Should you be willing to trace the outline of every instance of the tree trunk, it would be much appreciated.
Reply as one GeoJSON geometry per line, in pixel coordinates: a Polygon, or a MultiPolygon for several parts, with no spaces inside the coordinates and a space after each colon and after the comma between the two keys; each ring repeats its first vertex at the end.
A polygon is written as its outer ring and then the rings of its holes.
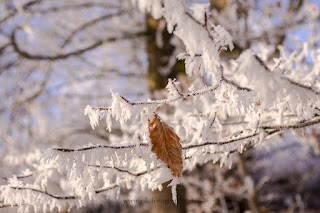
{"type": "Polygon", "coordinates": [[[157,190],[153,191],[153,198],[154,202],[152,206],[152,213],[182,213],[187,211],[186,208],[186,188],[182,185],[181,184],[177,185],[177,201],[178,199],[177,205],[174,204],[172,200],[171,193],[171,187],[169,186],[170,187],[166,186],[171,182],[169,181],[162,185],[163,187],[162,191],[157,190]]]}
{"type": "Polygon", "coordinates": [[[161,21],[165,21],[162,19],[157,20],[148,15],[146,18],[146,24],[147,42],[146,46],[148,57],[148,63],[149,61],[148,70],[148,80],[149,88],[152,93],[156,91],[164,88],[167,84],[167,78],[176,78],[179,73],[185,74],[185,69],[184,62],[176,60],[174,66],[166,73],[160,72],[169,65],[169,60],[173,53],[175,48],[170,42],[172,35],[167,32],[166,27],[159,32],[158,31],[158,36],[161,36],[162,40],[162,46],[157,46],[157,30],[159,29],[159,25],[161,21]]]}
{"type": "MultiPolygon", "coordinates": [[[[185,73],[184,63],[176,60],[176,63],[166,73],[162,73],[163,68],[168,68],[169,60],[174,51],[174,46],[170,44],[170,42],[172,35],[167,32],[166,27],[163,27],[163,29],[159,29],[159,26],[163,19],[155,20],[149,14],[146,18],[146,30],[148,35],[146,47],[148,55],[148,82],[151,93],[164,88],[167,84],[167,78],[176,78],[179,73],[185,73]],[[162,45],[157,44],[157,36],[160,37],[162,45]]],[[[162,191],[157,190],[153,191],[153,198],[152,213],[175,213],[186,212],[186,191],[185,187],[181,184],[177,186],[177,195],[178,203],[179,204],[175,205],[172,200],[171,187],[166,186],[171,182],[167,182],[162,185],[163,187],[162,191]]]]}

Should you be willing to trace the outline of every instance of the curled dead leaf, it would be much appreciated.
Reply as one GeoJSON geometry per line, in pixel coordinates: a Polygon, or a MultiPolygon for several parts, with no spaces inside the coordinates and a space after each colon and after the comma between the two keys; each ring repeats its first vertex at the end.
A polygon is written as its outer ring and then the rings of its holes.
{"type": "Polygon", "coordinates": [[[182,161],[182,147],[180,143],[180,139],[175,133],[172,127],[168,125],[163,121],[161,119],[156,113],[152,121],[149,120],[149,131],[152,144],[152,150],[157,156],[157,157],[168,165],[174,177],[181,177],[182,170],[183,166],[182,161]]]}

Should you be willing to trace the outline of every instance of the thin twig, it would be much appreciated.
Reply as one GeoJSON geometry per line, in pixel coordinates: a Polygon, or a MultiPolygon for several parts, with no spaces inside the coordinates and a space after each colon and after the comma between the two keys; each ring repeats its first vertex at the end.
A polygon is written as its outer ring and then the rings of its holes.
{"type": "MultiPolygon", "coordinates": [[[[92,146],[75,149],[63,148],[53,148],[54,151],[65,152],[79,152],[86,151],[94,149],[104,148],[111,149],[124,149],[133,148],[137,146],[135,145],[119,146],[103,145],[94,145],[96,146],[92,146]]],[[[138,145],[141,146],[149,146],[149,145],[145,143],[142,143],[138,145]]]]}
{"type": "Polygon", "coordinates": [[[52,198],[54,198],[60,200],[64,200],[77,199],[81,197],[73,195],[69,196],[62,196],[54,195],[45,191],[44,191],[37,189],[29,187],[14,186],[10,186],[11,189],[20,190],[27,190],[39,193],[44,194],[52,198]]]}
{"type": "MultiPolygon", "coordinates": [[[[206,87],[197,91],[189,93],[181,93],[179,90],[179,97],[170,98],[158,100],[154,100],[143,102],[132,102],[126,99],[125,97],[121,96],[120,97],[129,104],[133,106],[138,105],[156,105],[159,107],[165,104],[166,104],[178,101],[178,100],[185,99],[202,95],[206,94],[215,90],[221,85],[219,84],[215,85],[213,85],[209,87],[206,87]]],[[[108,106],[107,108],[101,107],[94,107],[91,109],[98,109],[102,111],[106,111],[111,109],[108,106]]]]}
{"type": "MultiPolygon", "coordinates": [[[[140,172],[135,173],[125,169],[123,169],[116,167],[108,166],[92,165],[86,165],[89,167],[101,168],[114,169],[120,172],[126,173],[132,176],[134,176],[138,177],[149,173],[148,172],[147,170],[140,172]]],[[[156,171],[156,170],[160,168],[161,167],[156,167],[158,168],[151,169],[150,172],[156,171]]]]}
{"type": "MultiPolygon", "coordinates": [[[[260,126],[259,129],[266,130],[272,130],[274,131],[267,132],[268,136],[269,136],[280,133],[283,130],[295,129],[302,128],[320,123],[320,118],[317,118],[319,119],[303,122],[299,122],[295,124],[289,125],[291,124],[286,125],[282,125],[264,126],[260,126]]],[[[254,134],[253,134],[237,138],[224,141],[208,141],[204,143],[200,144],[195,144],[183,147],[183,149],[187,150],[189,149],[196,148],[213,145],[220,146],[224,145],[241,141],[246,139],[253,138],[259,136],[258,130],[257,132],[256,130],[254,134]]]]}

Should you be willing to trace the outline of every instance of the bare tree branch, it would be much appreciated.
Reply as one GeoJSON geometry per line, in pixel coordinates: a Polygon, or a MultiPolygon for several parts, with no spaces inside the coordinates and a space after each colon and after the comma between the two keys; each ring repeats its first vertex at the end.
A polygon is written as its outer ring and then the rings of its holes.
{"type": "Polygon", "coordinates": [[[111,8],[118,8],[119,6],[111,4],[107,2],[106,3],[102,2],[83,2],[85,3],[76,4],[64,5],[56,7],[51,7],[43,9],[38,11],[33,11],[35,12],[42,13],[40,14],[45,14],[53,12],[58,12],[66,10],[71,10],[76,9],[97,7],[106,8],[110,9],[111,8]]]}
{"type": "MultiPolygon", "coordinates": [[[[18,10],[15,8],[14,7],[13,11],[10,12],[10,13],[0,20],[0,25],[4,22],[13,17],[17,14],[18,10]]],[[[42,2],[42,0],[32,0],[34,1],[30,1],[24,4],[22,7],[24,10],[27,10],[34,5],[35,5],[42,2]]]]}
{"type": "Polygon", "coordinates": [[[94,49],[108,42],[116,42],[116,41],[129,39],[136,38],[140,36],[144,36],[144,34],[140,32],[128,34],[124,34],[123,36],[112,37],[105,39],[96,41],[96,42],[84,48],[79,49],[71,52],[54,55],[50,55],[34,54],[22,49],[21,48],[18,44],[16,38],[16,34],[17,28],[11,35],[11,39],[14,50],[20,55],[25,58],[32,60],[50,60],[48,61],[60,60],[68,58],[72,56],[77,56],[94,49]]]}
{"type": "Polygon", "coordinates": [[[72,32],[66,39],[62,45],[61,47],[63,48],[70,43],[75,35],[79,32],[96,24],[105,20],[113,17],[122,15],[124,13],[123,11],[119,11],[119,12],[112,14],[108,14],[101,17],[96,18],[87,22],[83,24],[79,27],[73,31],[72,32]]]}

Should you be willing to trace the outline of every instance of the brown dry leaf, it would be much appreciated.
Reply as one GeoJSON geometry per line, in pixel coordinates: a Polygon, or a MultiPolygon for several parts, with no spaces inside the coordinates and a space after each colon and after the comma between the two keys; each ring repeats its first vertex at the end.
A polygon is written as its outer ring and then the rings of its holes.
{"type": "Polygon", "coordinates": [[[180,139],[175,133],[172,127],[168,125],[163,121],[161,119],[156,113],[152,121],[149,120],[149,131],[152,144],[152,150],[157,156],[157,157],[168,165],[172,172],[173,176],[181,177],[182,170],[183,166],[182,161],[182,147],[180,143],[180,139]]]}

